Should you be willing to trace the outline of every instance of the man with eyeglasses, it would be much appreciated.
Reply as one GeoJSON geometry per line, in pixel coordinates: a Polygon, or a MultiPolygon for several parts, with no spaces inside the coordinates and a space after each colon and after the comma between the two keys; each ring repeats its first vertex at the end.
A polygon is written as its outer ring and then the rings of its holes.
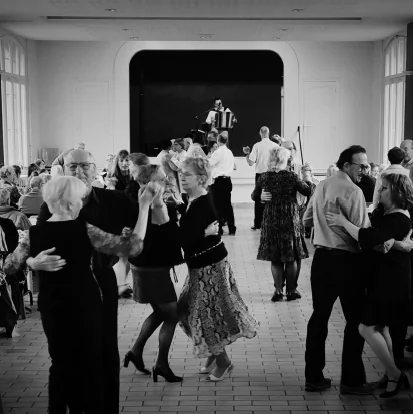
{"type": "MultiPolygon", "coordinates": [[[[65,175],[75,176],[87,185],[88,192],[83,201],[83,207],[80,213],[79,217],[89,223],[109,233],[120,235],[124,227],[134,227],[139,214],[139,207],[122,192],[102,189],[90,186],[96,176],[96,165],[91,154],[85,150],[76,149],[67,154],[64,160],[64,167],[65,175]]],[[[103,342],[104,356],[103,355],[105,391],[105,414],[115,414],[119,412],[120,364],[117,335],[118,314],[118,291],[116,277],[112,267],[119,260],[114,257],[95,252],[93,256],[92,265],[95,276],[102,292],[105,327],[103,342]]],[[[42,270],[51,271],[60,270],[63,264],[59,256],[48,255],[43,251],[38,257],[27,259],[27,264],[34,270],[42,270]]],[[[44,203],[38,216],[37,225],[49,219],[51,215],[46,204],[44,203]]],[[[93,358],[93,349],[90,349],[90,358],[93,358]]]]}
{"type": "Polygon", "coordinates": [[[361,265],[359,244],[341,227],[331,227],[327,224],[326,213],[331,212],[345,215],[350,222],[361,228],[369,226],[366,203],[361,189],[357,186],[362,176],[362,170],[368,166],[366,151],[362,146],[353,145],[342,152],[337,163],[339,170],[336,175],[323,181],[317,186],[304,215],[304,226],[314,227],[314,244],[316,248],[311,269],[311,282],[313,305],[313,312],[307,327],[305,362],[306,391],[320,391],[331,386],[331,379],[324,377],[323,372],[325,365],[325,343],[328,332],[328,322],[335,302],[339,297],[346,322],[342,355],[342,368],[340,390],[341,394],[354,394],[361,395],[370,394],[375,386],[366,383],[366,376],[362,358],[364,340],[359,333],[358,329],[361,319],[365,294],[361,265]]]}
{"type": "Polygon", "coordinates": [[[81,142],[78,142],[75,147],[71,149],[67,150],[63,152],[52,162],[52,166],[58,165],[62,166],[63,169],[64,165],[64,160],[67,155],[75,149],[79,149],[84,150],[85,148],[85,143],[81,142]]]}

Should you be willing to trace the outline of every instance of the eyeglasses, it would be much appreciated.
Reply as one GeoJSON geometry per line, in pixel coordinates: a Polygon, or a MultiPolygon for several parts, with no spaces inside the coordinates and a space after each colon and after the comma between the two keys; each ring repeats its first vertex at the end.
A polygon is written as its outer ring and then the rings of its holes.
{"type": "Polygon", "coordinates": [[[351,162],[350,164],[358,165],[360,168],[360,169],[364,171],[369,169],[371,167],[368,165],[362,164],[351,162]]]}
{"type": "Polygon", "coordinates": [[[77,170],[78,167],[85,171],[89,170],[92,165],[95,166],[95,163],[92,163],[84,162],[82,163],[72,163],[65,166],[71,171],[74,172],[77,170]]]}

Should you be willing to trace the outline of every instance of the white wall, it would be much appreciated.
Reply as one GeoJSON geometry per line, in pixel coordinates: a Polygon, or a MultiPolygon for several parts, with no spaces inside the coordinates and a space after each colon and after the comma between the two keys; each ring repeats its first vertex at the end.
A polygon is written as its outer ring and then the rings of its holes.
{"type": "MultiPolygon", "coordinates": [[[[216,42],[146,42],[107,43],[99,42],[36,42],[37,59],[32,58],[32,64],[37,66],[37,85],[31,85],[32,96],[38,96],[38,105],[32,111],[33,143],[39,142],[42,147],[57,147],[61,150],[69,148],[82,137],[82,127],[90,134],[85,139],[87,146],[95,155],[99,166],[103,165],[106,155],[121,148],[129,148],[129,91],[128,87],[129,61],[137,51],[144,49],[271,49],[279,53],[285,63],[285,137],[297,140],[295,132],[298,125],[302,125],[301,109],[303,100],[302,85],[305,80],[335,80],[339,83],[336,139],[340,150],[354,143],[365,145],[371,160],[378,161],[379,151],[379,130],[381,86],[378,67],[381,49],[379,43],[353,42],[327,43],[294,42],[290,45],[282,42],[257,43],[231,42],[224,43],[216,42]],[[87,108],[87,90],[91,90],[91,102],[95,106],[98,98],[105,95],[103,91],[108,87],[107,102],[102,103],[102,112],[96,114],[97,120],[109,108],[109,117],[103,121],[104,126],[99,125],[99,134],[93,134],[93,125],[83,126],[84,121],[79,118],[79,102],[87,108]],[[77,97],[79,85],[92,84],[92,88],[86,90],[80,101],[77,97]]],[[[246,165],[245,159],[237,160],[238,169],[233,176],[234,187],[233,198],[235,202],[250,201],[249,196],[252,190],[254,170],[246,165]]]]}

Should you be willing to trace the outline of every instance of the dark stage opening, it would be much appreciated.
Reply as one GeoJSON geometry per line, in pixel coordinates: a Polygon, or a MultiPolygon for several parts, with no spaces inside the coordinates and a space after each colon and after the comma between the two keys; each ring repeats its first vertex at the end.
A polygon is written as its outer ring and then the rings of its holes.
{"type": "Polygon", "coordinates": [[[251,146],[260,139],[258,133],[261,126],[269,126],[271,134],[281,134],[283,63],[279,55],[271,51],[226,51],[140,51],[130,61],[130,147],[132,152],[143,152],[150,156],[155,156],[160,152],[157,145],[161,140],[183,137],[193,129],[201,129],[215,98],[219,97],[224,105],[233,112],[238,121],[233,129],[229,131],[229,145],[235,156],[243,156],[242,147],[247,145],[251,146]]]}

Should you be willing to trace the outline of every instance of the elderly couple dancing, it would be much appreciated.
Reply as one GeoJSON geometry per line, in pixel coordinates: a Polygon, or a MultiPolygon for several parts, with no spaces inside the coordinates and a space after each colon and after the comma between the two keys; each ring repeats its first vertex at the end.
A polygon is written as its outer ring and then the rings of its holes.
{"type": "MultiPolygon", "coordinates": [[[[92,187],[96,174],[96,165],[90,153],[78,148],[67,154],[64,161],[65,176],[54,179],[44,187],[44,203],[36,226],[32,227],[26,237],[6,260],[5,271],[13,271],[26,263],[34,270],[39,271],[39,291],[38,304],[51,358],[49,382],[49,414],[65,413],[68,407],[72,413],[101,413],[113,414],[119,412],[119,386],[120,362],[117,339],[117,322],[118,292],[115,274],[112,268],[118,255],[137,259],[143,253],[147,238],[149,246],[158,239],[152,228],[173,227],[163,200],[164,176],[158,167],[146,167],[146,179],[134,200],[129,194],[92,187]]],[[[255,337],[258,323],[250,314],[238,291],[225,246],[217,232],[217,216],[210,196],[205,189],[210,173],[208,161],[201,158],[187,158],[182,169],[184,187],[189,196],[189,208],[181,218],[179,239],[184,252],[189,271],[180,300],[183,329],[193,340],[195,356],[208,358],[203,371],[208,373],[211,381],[221,380],[230,374],[234,368],[224,348],[240,337],[255,337]]],[[[166,295],[166,303],[154,306],[155,325],[166,321],[166,335],[169,339],[161,344],[157,364],[153,369],[154,381],[160,374],[166,379],[183,379],[174,375],[168,366],[167,355],[177,321],[164,317],[164,310],[177,310],[176,296],[166,295]]],[[[162,272],[150,271],[139,263],[135,268],[146,287],[146,295],[152,295],[151,287],[161,280],[165,280],[165,268],[162,272]]],[[[144,176],[138,167],[135,177],[144,176]]]]}

